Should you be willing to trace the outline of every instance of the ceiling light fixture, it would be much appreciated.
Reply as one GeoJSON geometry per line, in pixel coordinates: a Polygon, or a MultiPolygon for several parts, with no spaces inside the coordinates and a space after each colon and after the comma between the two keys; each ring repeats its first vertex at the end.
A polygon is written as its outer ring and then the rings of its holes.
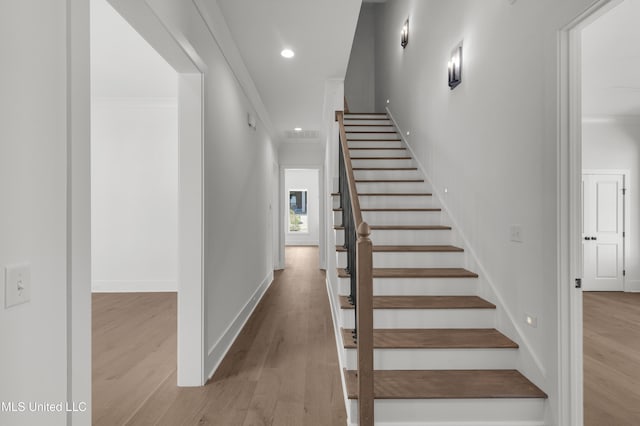
{"type": "Polygon", "coordinates": [[[298,127],[294,128],[294,131],[299,132],[303,131],[302,130],[302,128],[298,127]]]}
{"type": "Polygon", "coordinates": [[[295,54],[292,49],[285,49],[281,51],[281,56],[285,58],[292,58],[296,55],[295,54]]]}

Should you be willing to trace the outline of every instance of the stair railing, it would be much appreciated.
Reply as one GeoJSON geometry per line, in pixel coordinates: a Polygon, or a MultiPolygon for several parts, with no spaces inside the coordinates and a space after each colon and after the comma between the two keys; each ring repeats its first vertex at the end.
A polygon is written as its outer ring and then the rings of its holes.
{"type": "Polygon", "coordinates": [[[342,222],[344,229],[344,246],[347,253],[347,265],[346,269],[350,278],[350,292],[349,301],[354,306],[355,322],[353,336],[357,349],[358,368],[357,372],[358,390],[358,425],[363,426],[374,426],[374,389],[373,366],[373,270],[371,233],[369,225],[363,221],[351,160],[344,122],[344,111],[336,111],[336,120],[339,124],[339,181],[340,207],[342,211],[342,222]]]}

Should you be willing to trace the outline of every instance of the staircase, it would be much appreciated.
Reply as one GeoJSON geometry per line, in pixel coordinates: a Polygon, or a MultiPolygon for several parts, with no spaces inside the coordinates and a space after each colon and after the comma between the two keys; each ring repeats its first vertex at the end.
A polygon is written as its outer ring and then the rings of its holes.
{"type": "MultiPolygon", "coordinates": [[[[495,328],[497,306],[477,296],[479,275],[465,268],[467,260],[464,248],[453,245],[453,229],[442,224],[443,213],[389,117],[384,114],[346,114],[343,119],[363,220],[370,225],[373,245],[373,325],[375,421],[376,425],[543,425],[546,394],[516,370],[518,344],[495,328]]],[[[347,297],[350,287],[341,211],[338,194],[334,194],[334,222],[339,290],[339,319],[343,349],[342,356],[350,422],[357,424],[357,355],[352,333],[354,326],[354,310],[347,297]]]]}

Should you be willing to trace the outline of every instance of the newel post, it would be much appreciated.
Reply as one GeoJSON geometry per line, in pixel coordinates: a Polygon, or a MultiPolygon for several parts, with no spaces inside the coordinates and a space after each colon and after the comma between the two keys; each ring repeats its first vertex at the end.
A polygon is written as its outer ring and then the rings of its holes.
{"type": "Polygon", "coordinates": [[[369,237],[371,232],[368,224],[364,222],[358,226],[357,231],[358,235],[356,256],[357,278],[357,298],[358,302],[357,319],[358,338],[357,343],[358,365],[358,408],[359,426],[374,426],[374,388],[373,365],[373,274],[372,243],[369,237]]]}

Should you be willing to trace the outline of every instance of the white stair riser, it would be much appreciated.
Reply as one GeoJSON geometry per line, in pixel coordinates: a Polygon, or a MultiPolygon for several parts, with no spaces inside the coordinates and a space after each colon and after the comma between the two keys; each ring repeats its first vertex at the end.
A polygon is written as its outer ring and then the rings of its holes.
{"type": "Polygon", "coordinates": [[[359,193],[416,193],[429,192],[428,186],[423,182],[377,182],[373,183],[367,182],[356,182],[356,188],[359,193]]]}
{"type": "Polygon", "coordinates": [[[388,119],[388,117],[384,114],[375,114],[370,112],[366,112],[360,113],[356,112],[354,113],[346,113],[344,114],[344,118],[345,120],[356,119],[388,119]]]}
{"type": "Polygon", "coordinates": [[[371,239],[375,245],[423,245],[450,244],[453,236],[451,230],[374,230],[371,235],[371,239]]]}
{"type": "Polygon", "coordinates": [[[391,212],[381,211],[363,211],[362,214],[363,220],[370,224],[381,225],[403,225],[407,224],[418,225],[439,225],[443,214],[439,211],[421,211],[417,212],[409,211],[395,211],[391,212]]]}
{"type": "MultiPolygon", "coordinates": [[[[421,195],[417,196],[370,196],[360,195],[359,200],[361,209],[372,208],[387,208],[391,207],[406,208],[440,208],[433,196],[425,196],[421,195]]],[[[340,196],[334,195],[332,198],[332,208],[336,209],[340,207],[340,196]]]]}
{"type": "Polygon", "coordinates": [[[356,124],[365,125],[389,125],[394,124],[388,119],[372,119],[368,120],[364,119],[360,120],[355,120],[347,118],[346,117],[344,122],[345,126],[347,126],[356,124]]]}
{"type": "MultiPolygon", "coordinates": [[[[374,327],[383,329],[396,328],[495,328],[495,309],[374,309],[374,327]]],[[[355,324],[355,317],[353,309],[342,309],[341,311],[343,328],[354,328],[355,324]]]]}
{"type": "Polygon", "coordinates": [[[377,140],[400,139],[399,133],[362,133],[346,132],[347,139],[348,141],[357,140],[369,140],[373,139],[377,140]]]}
{"type": "Polygon", "coordinates": [[[389,179],[403,180],[412,179],[423,179],[423,177],[418,170],[354,170],[354,176],[356,180],[365,179],[378,179],[376,180],[384,179],[382,180],[389,179]]]}
{"type": "MultiPolygon", "coordinates": [[[[509,399],[505,398],[492,398],[488,399],[451,399],[375,400],[375,418],[376,426],[399,426],[403,425],[424,426],[540,426],[544,425],[545,400],[538,398],[509,399]]],[[[351,425],[357,424],[357,400],[349,400],[348,415],[351,425]]]]}
{"type": "Polygon", "coordinates": [[[396,131],[395,127],[386,123],[374,123],[371,125],[362,125],[366,123],[356,123],[356,126],[354,123],[345,124],[345,131],[348,133],[356,131],[357,132],[365,132],[365,131],[374,133],[381,132],[396,131]]]}
{"type": "MultiPolygon", "coordinates": [[[[373,266],[376,268],[451,268],[465,267],[465,252],[373,252],[373,266]]],[[[347,266],[347,252],[337,252],[337,267],[344,268],[347,266]]]]}
{"type": "MultiPolygon", "coordinates": [[[[373,278],[373,291],[374,295],[394,295],[398,296],[409,295],[476,295],[478,288],[478,278],[373,278]]],[[[339,295],[348,295],[350,291],[350,278],[339,278],[339,295]]]]}
{"type": "Polygon", "coordinates": [[[348,144],[349,148],[402,148],[404,147],[401,141],[349,141],[348,144]]]}
{"type": "MultiPolygon", "coordinates": [[[[379,148],[371,150],[367,149],[350,149],[350,153],[351,157],[360,157],[373,158],[388,157],[405,156],[409,156],[408,151],[406,150],[394,150],[379,148]]],[[[384,161],[385,160],[380,160],[384,163],[381,166],[388,167],[384,161]]]]}
{"type": "MultiPolygon", "coordinates": [[[[406,159],[388,160],[390,159],[374,160],[367,159],[359,160],[355,159],[351,161],[352,167],[357,168],[385,167],[416,167],[413,159],[410,158],[406,159]]],[[[394,157],[404,157],[407,155],[394,155],[394,157]]],[[[360,155],[352,155],[353,158],[360,155]]]]}
{"type": "MultiPolygon", "coordinates": [[[[389,231],[385,230],[373,230],[370,237],[375,245],[428,245],[451,244],[452,238],[452,232],[449,230],[393,230],[389,231]]],[[[335,230],[335,239],[336,245],[344,245],[344,230],[335,230]]]]}
{"type": "Polygon", "coordinates": [[[385,208],[394,206],[400,208],[434,208],[439,207],[434,197],[430,196],[359,196],[360,208],[385,208]]]}
{"type": "MultiPolygon", "coordinates": [[[[512,369],[516,368],[517,349],[374,349],[374,369],[381,370],[426,370],[471,369],[512,369]]],[[[357,364],[357,351],[353,349],[346,349],[346,357],[347,369],[355,371],[357,364]]]]}
{"type": "MultiPolygon", "coordinates": [[[[362,219],[371,225],[403,225],[407,224],[416,225],[439,225],[441,220],[441,211],[421,211],[417,212],[409,211],[362,211],[362,219]]],[[[334,211],[334,224],[342,224],[343,211],[334,211]]]]}

